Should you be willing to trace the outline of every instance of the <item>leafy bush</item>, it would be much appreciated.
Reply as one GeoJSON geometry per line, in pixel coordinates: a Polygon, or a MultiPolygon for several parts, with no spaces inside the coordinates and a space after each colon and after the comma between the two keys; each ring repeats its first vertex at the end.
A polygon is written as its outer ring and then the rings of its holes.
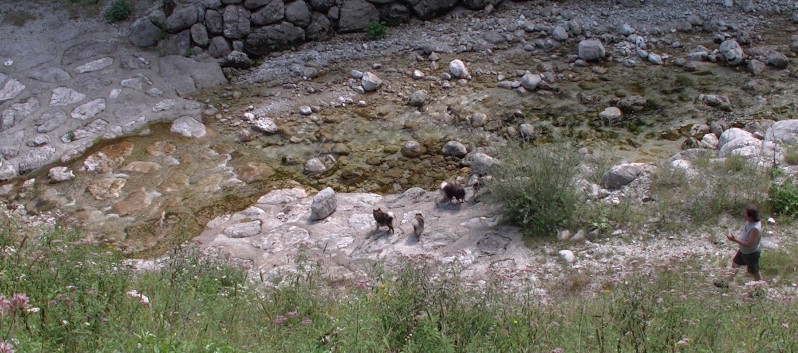
{"type": "Polygon", "coordinates": [[[374,21],[370,21],[366,27],[366,35],[368,39],[372,40],[376,40],[380,39],[384,37],[386,32],[386,25],[384,22],[374,21]]]}
{"type": "Polygon", "coordinates": [[[104,16],[107,21],[111,23],[121,21],[127,19],[131,15],[132,11],[132,3],[128,0],[114,0],[111,4],[109,8],[104,12],[104,16]]]}
{"type": "Polygon", "coordinates": [[[502,203],[505,216],[520,227],[526,236],[539,236],[552,235],[558,228],[571,226],[580,200],[577,190],[573,182],[577,172],[577,167],[582,158],[574,148],[566,146],[554,146],[532,147],[518,144],[514,144],[503,148],[498,155],[501,163],[495,166],[494,179],[488,186],[489,192],[498,202],[502,203]]]}
{"type": "Polygon", "coordinates": [[[793,182],[789,180],[781,184],[775,183],[771,184],[769,192],[769,199],[771,210],[776,213],[791,216],[795,216],[798,212],[798,187],[793,182]]]}

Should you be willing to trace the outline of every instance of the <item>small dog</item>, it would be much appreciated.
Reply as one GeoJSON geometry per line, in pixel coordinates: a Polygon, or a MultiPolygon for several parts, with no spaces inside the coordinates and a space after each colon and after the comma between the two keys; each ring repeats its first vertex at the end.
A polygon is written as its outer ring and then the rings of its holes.
{"type": "Polygon", "coordinates": [[[425,222],[422,214],[421,213],[417,213],[416,212],[414,221],[412,223],[415,236],[420,240],[420,236],[421,236],[424,230],[424,226],[425,222]]]}
{"type": "Polygon", "coordinates": [[[376,222],[376,230],[379,230],[380,226],[387,226],[389,233],[393,234],[394,230],[393,226],[394,214],[391,212],[384,212],[379,208],[374,210],[373,211],[373,216],[376,222]]]}
{"type": "Polygon", "coordinates": [[[443,197],[443,202],[450,202],[453,197],[461,203],[465,201],[465,189],[461,186],[455,181],[450,183],[448,182],[443,182],[440,187],[440,191],[443,197]]]}

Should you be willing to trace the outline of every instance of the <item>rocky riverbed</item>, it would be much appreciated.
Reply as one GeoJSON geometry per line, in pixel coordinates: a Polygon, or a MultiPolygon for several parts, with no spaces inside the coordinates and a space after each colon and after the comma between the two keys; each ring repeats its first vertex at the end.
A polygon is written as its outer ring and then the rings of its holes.
{"type": "MultiPolygon", "coordinates": [[[[795,118],[796,7],[788,1],[736,2],[712,1],[590,2],[503,2],[487,11],[454,10],[443,18],[388,28],[385,39],[371,42],[361,34],[349,34],[266,56],[259,66],[247,71],[220,68],[218,62],[201,54],[192,59],[136,48],[127,41],[129,23],[113,25],[55,10],[44,14],[42,4],[21,10],[12,3],[0,4],[4,14],[0,31],[8,37],[0,46],[1,176],[9,212],[31,216],[53,212],[86,230],[90,237],[117,245],[144,267],[158,263],[150,259],[190,240],[209,254],[224,256],[269,277],[296,270],[298,255],[314,259],[334,279],[351,280],[363,275],[377,262],[400,268],[407,257],[418,257],[463,270],[461,274],[477,283],[496,273],[527,284],[557,281],[578,272],[603,275],[609,280],[671,258],[697,254],[711,259],[702,271],[712,273],[730,249],[717,241],[713,229],[696,230],[695,237],[655,237],[619,229],[597,242],[525,243],[517,230],[498,223],[496,206],[471,200],[461,205],[442,205],[435,201],[439,182],[459,175],[466,182],[497,146],[510,139],[535,144],[572,140],[590,153],[609,153],[624,161],[659,165],[684,148],[701,148],[714,154],[733,154],[719,147],[725,129],[739,127],[747,146],[762,144],[774,121],[795,118]],[[329,218],[310,221],[312,195],[328,186],[337,192],[338,208],[329,218]],[[395,212],[399,225],[395,234],[374,230],[370,210],[379,207],[395,212]],[[415,213],[423,213],[428,223],[421,241],[414,240],[410,223],[415,213]],[[686,238],[702,239],[698,246],[686,238]]],[[[774,248],[793,242],[789,229],[772,226],[767,245],[774,248]]],[[[598,195],[643,195],[594,184],[589,187],[598,195]]],[[[748,156],[762,156],[759,148],[748,156]]]]}

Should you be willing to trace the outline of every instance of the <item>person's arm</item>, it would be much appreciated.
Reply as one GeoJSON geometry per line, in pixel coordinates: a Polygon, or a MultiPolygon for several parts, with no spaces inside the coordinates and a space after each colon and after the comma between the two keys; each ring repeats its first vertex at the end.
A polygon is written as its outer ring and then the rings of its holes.
{"type": "Polygon", "coordinates": [[[743,247],[751,247],[758,239],[760,235],[758,229],[754,228],[753,228],[749,231],[748,240],[746,241],[742,241],[737,239],[732,235],[730,234],[726,236],[728,240],[739,244],[743,247]]]}

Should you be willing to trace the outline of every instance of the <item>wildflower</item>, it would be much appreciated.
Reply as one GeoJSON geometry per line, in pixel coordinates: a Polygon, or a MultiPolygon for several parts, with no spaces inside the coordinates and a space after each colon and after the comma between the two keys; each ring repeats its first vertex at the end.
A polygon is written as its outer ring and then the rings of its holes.
{"type": "Polygon", "coordinates": [[[37,307],[34,307],[27,309],[27,312],[30,313],[38,313],[40,310],[41,309],[37,307]]]}
{"type": "Polygon", "coordinates": [[[355,283],[355,287],[361,289],[365,289],[371,286],[371,279],[363,279],[361,280],[360,280],[355,283]]]}
{"type": "Polygon", "coordinates": [[[15,293],[11,299],[11,303],[13,307],[13,309],[18,310],[24,310],[29,308],[30,306],[28,301],[29,299],[26,294],[15,293]]]}
{"type": "Polygon", "coordinates": [[[12,312],[13,306],[11,302],[2,295],[0,295],[0,314],[8,314],[12,312]]]}
{"type": "Polygon", "coordinates": [[[131,297],[131,298],[139,300],[139,302],[143,305],[149,305],[150,302],[148,297],[145,295],[135,290],[132,290],[126,293],[131,297]]]}
{"type": "Polygon", "coordinates": [[[689,343],[689,338],[685,337],[686,338],[683,338],[676,343],[676,347],[677,346],[681,348],[685,348],[688,347],[689,343]]]}
{"type": "Polygon", "coordinates": [[[285,314],[288,318],[293,318],[298,316],[298,312],[296,311],[292,311],[285,314]]]}
{"type": "Polygon", "coordinates": [[[287,318],[285,316],[279,315],[273,320],[273,324],[278,325],[282,325],[286,323],[287,322],[287,318]]]}
{"type": "Polygon", "coordinates": [[[311,326],[312,322],[312,320],[311,319],[307,317],[303,317],[302,322],[301,320],[302,325],[307,326],[311,326]]]}
{"type": "Polygon", "coordinates": [[[15,353],[11,344],[6,342],[0,342],[0,353],[15,353]]]}

